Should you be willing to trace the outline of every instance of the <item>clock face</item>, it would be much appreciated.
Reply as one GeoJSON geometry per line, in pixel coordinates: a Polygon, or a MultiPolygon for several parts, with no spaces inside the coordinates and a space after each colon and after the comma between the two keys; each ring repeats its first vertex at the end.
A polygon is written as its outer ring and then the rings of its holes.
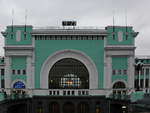
{"type": "Polygon", "coordinates": [[[118,33],[118,41],[121,42],[123,41],[123,33],[124,32],[120,31],[118,33]]]}

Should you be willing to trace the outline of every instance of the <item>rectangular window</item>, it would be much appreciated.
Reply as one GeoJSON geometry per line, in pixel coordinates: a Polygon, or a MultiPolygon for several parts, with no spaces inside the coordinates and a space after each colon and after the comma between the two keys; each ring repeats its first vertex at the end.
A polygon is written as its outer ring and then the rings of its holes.
{"type": "Polygon", "coordinates": [[[15,70],[12,70],[12,74],[15,75],[15,70]]]}
{"type": "Polygon", "coordinates": [[[116,70],[112,70],[112,75],[116,75],[116,70]]]}
{"type": "Polygon", "coordinates": [[[123,70],[123,74],[126,75],[127,75],[127,70],[123,70]]]}
{"type": "Polygon", "coordinates": [[[20,75],[20,70],[17,70],[17,74],[20,75]]]}
{"type": "Polygon", "coordinates": [[[119,71],[118,69],[118,75],[121,75],[122,74],[120,69],[119,71]]]}
{"type": "Polygon", "coordinates": [[[22,70],[22,74],[25,75],[26,74],[26,70],[22,70]]]}

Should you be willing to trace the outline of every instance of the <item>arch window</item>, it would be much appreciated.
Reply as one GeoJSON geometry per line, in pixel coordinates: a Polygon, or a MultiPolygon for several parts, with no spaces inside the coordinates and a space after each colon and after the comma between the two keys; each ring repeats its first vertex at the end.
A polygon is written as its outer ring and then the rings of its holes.
{"type": "Polygon", "coordinates": [[[18,82],[14,83],[13,88],[25,88],[25,84],[22,82],[20,81],[16,81],[18,82]]]}
{"type": "Polygon", "coordinates": [[[49,73],[49,88],[54,89],[88,89],[89,87],[89,74],[87,69],[83,63],[78,60],[71,58],[66,58],[62,59],[56,62],[52,67],[49,73]]]}
{"type": "Polygon", "coordinates": [[[126,89],[125,91],[126,86],[123,82],[119,81],[117,82],[113,85],[113,90],[114,88],[113,93],[116,94],[126,94],[126,89]]]}

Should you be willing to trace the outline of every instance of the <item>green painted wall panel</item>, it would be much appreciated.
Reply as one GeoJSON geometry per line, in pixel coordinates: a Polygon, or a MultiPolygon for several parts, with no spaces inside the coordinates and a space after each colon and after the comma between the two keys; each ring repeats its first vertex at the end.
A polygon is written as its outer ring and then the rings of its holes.
{"type": "Polygon", "coordinates": [[[112,69],[127,69],[128,67],[128,58],[126,57],[122,57],[118,56],[120,57],[112,57],[112,69]]]}
{"type": "Polygon", "coordinates": [[[127,81],[128,79],[128,77],[124,75],[115,75],[113,76],[112,77],[112,82],[118,80],[123,80],[127,81]]]}
{"type": "Polygon", "coordinates": [[[104,58],[104,41],[102,40],[36,40],[35,43],[35,86],[36,88],[40,88],[40,75],[41,67],[44,62],[49,56],[53,54],[57,51],[60,51],[65,49],[69,49],[78,50],[84,53],[90,57],[93,61],[95,64],[97,68],[99,78],[98,79],[98,84],[99,88],[103,88],[103,82],[104,58]]]}
{"type": "Polygon", "coordinates": [[[13,56],[12,59],[11,63],[12,61],[12,69],[26,69],[26,57],[24,56],[13,56]]]}
{"type": "Polygon", "coordinates": [[[27,77],[24,75],[13,75],[11,76],[13,81],[19,79],[20,80],[24,80],[25,82],[27,77]]]}

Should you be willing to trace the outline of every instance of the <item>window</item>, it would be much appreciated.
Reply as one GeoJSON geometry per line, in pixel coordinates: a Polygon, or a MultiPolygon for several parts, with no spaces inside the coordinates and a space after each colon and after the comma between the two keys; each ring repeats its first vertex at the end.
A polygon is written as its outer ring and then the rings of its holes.
{"type": "Polygon", "coordinates": [[[119,71],[118,69],[118,75],[121,75],[122,74],[120,69],[119,71]]]}
{"type": "Polygon", "coordinates": [[[123,74],[126,75],[127,75],[127,70],[123,70],[123,74]]]}
{"type": "Polygon", "coordinates": [[[15,70],[12,70],[12,74],[15,75],[15,70]]]}
{"type": "Polygon", "coordinates": [[[26,70],[22,70],[22,74],[25,75],[26,75],[26,70]]]}
{"type": "Polygon", "coordinates": [[[116,75],[116,70],[113,70],[112,73],[112,75],[116,75]]]}
{"type": "Polygon", "coordinates": [[[17,74],[20,75],[20,70],[17,70],[17,74]]]}
{"type": "Polygon", "coordinates": [[[25,84],[22,82],[20,81],[16,81],[18,82],[14,83],[13,88],[25,88],[25,84]]]}

